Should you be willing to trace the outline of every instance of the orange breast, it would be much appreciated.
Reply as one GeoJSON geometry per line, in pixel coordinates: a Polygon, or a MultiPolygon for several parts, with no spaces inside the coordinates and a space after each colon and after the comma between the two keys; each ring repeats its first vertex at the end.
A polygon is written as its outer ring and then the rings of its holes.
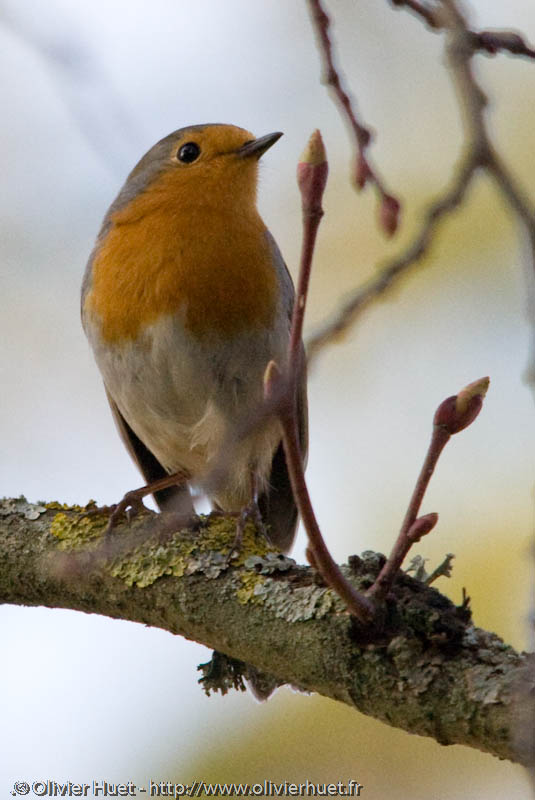
{"type": "Polygon", "coordinates": [[[94,256],[91,287],[86,299],[86,310],[99,317],[102,336],[109,342],[135,338],[141,328],[155,321],[162,314],[180,313],[187,329],[198,338],[217,336],[230,337],[240,332],[270,325],[274,317],[276,303],[277,281],[264,225],[254,206],[237,208],[226,198],[208,197],[192,203],[174,194],[169,176],[165,173],[155,185],[113,215],[110,229],[94,256]]]}

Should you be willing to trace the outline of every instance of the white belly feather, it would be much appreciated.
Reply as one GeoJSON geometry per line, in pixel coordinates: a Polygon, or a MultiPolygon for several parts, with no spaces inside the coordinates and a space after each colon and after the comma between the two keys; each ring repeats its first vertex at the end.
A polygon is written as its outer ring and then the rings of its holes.
{"type": "MultiPolygon", "coordinates": [[[[186,469],[195,483],[201,483],[216,462],[230,432],[245,415],[253,413],[261,402],[264,370],[271,357],[283,362],[287,340],[287,322],[266,333],[264,337],[236,339],[217,350],[192,338],[175,319],[167,317],[147,327],[134,343],[128,341],[101,348],[90,319],[85,319],[85,326],[107,389],[127,423],[169,473],[186,469]]],[[[268,427],[256,432],[237,444],[228,467],[228,478],[224,486],[215,492],[214,499],[225,510],[237,510],[250,500],[251,472],[255,473],[260,489],[265,488],[269,475],[273,453],[280,440],[279,424],[273,422],[268,427]]]]}

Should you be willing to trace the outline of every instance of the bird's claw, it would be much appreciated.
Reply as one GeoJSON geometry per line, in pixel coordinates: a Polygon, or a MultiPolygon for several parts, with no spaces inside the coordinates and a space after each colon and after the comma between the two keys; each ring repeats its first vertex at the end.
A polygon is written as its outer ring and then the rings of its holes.
{"type": "Polygon", "coordinates": [[[144,504],[142,499],[144,495],[138,490],[131,490],[125,494],[123,498],[119,503],[109,507],[110,514],[104,537],[108,538],[122,516],[126,518],[128,525],[137,514],[148,510],[144,504]]]}
{"type": "Polygon", "coordinates": [[[237,517],[235,536],[227,557],[226,565],[229,565],[232,559],[240,555],[243,542],[243,535],[247,522],[253,522],[255,528],[255,532],[259,532],[262,536],[267,537],[267,533],[258,504],[255,499],[241,509],[237,517]]]}

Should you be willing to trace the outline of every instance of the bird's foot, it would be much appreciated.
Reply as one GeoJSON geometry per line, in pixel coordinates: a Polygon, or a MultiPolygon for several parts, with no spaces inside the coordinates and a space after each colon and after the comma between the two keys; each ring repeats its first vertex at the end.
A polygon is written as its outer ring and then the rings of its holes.
{"type": "Polygon", "coordinates": [[[109,505],[98,505],[93,501],[84,509],[83,517],[104,516],[108,516],[108,523],[105,533],[106,537],[115,526],[122,515],[126,516],[128,523],[139,511],[148,510],[141,500],[135,495],[138,490],[134,490],[125,494],[120,503],[109,505]]]}
{"type": "Polygon", "coordinates": [[[137,489],[133,490],[127,492],[119,503],[108,507],[102,507],[101,514],[106,510],[109,514],[108,524],[105,531],[105,539],[108,540],[114,528],[122,516],[125,516],[128,522],[137,514],[148,510],[143,502],[143,498],[158,491],[174,486],[184,485],[190,476],[182,471],[180,471],[156,480],[137,489]]]}
{"type": "Polygon", "coordinates": [[[234,558],[240,554],[243,543],[243,536],[245,528],[248,522],[252,522],[256,533],[264,537],[268,537],[265,525],[262,519],[261,513],[256,498],[244,507],[237,515],[236,530],[234,540],[227,557],[227,565],[234,558]]]}
{"type": "Polygon", "coordinates": [[[143,498],[152,492],[146,490],[150,487],[144,486],[134,490],[128,491],[119,503],[110,507],[110,513],[107,526],[104,534],[106,539],[108,539],[112,531],[124,515],[129,524],[135,515],[144,511],[149,511],[143,502],[143,498]]]}

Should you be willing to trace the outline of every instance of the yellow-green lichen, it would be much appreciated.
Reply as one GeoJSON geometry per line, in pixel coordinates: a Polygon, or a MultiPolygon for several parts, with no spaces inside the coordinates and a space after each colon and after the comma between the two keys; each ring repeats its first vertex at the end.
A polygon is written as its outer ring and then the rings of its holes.
{"type": "Polygon", "coordinates": [[[79,513],[83,513],[91,509],[97,508],[94,500],[90,500],[86,506],[82,506],[77,504],[71,505],[65,503],[61,503],[57,501],[51,501],[44,504],[47,510],[68,511],[79,513]]]}
{"type": "Polygon", "coordinates": [[[191,530],[187,529],[176,532],[164,545],[149,540],[122,556],[115,558],[110,568],[111,575],[123,580],[130,586],[146,587],[161,577],[168,576],[180,577],[200,573],[209,578],[214,578],[227,568],[227,555],[235,534],[235,528],[230,522],[230,528],[227,520],[221,519],[205,528],[191,530]]]}
{"type": "Polygon", "coordinates": [[[95,545],[98,538],[100,538],[106,526],[106,520],[99,517],[72,517],[64,513],[59,513],[55,515],[50,527],[50,531],[59,541],[59,549],[64,550],[69,550],[83,547],[87,549],[89,545],[95,545]]]}
{"type": "Polygon", "coordinates": [[[123,557],[115,559],[110,568],[110,572],[113,576],[121,579],[129,586],[136,585],[141,588],[151,585],[159,578],[166,575],[180,577],[186,573],[190,557],[194,549],[194,544],[182,542],[178,544],[173,541],[164,547],[158,544],[154,545],[142,545],[123,557]]]}
{"type": "MultiPolygon", "coordinates": [[[[214,516],[200,517],[200,527],[178,531],[164,546],[157,543],[144,543],[131,552],[115,559],[110,569],[111,575],[122,579],[130,586],[136,585],[140,587],[148,586],[160,577],[169,576],[179,577],[199,573],[203,574],[208,578],[215,578],[228,568],[228,556],[236,538],[236,518],[214,516]]],[[[240,566],[253,554],[264,556],[274,552],[265,539],[258,535],[252,522],[244,526],[241,542],[237,547],[237,555],[230,560],[233,567],[240,566]]],[[[255,572],[250,572],[244,578],[239,593],[240,602],[248,602],[253,596],[254,590],[264,579],[255,572]]],[[[253,602],[264,602],[259,598],[253,602]]]]}
{"type": "Polygon", "coordinates": [[[202,526],[200,530],[195,533],[196,545],[201,552],[212,551],[218,551],[224,553],[228,553],[235,537],[236,531],[235,521],[226,517],[200,517],[202,526]]]}
{"type": "MultiPolygon", "coordinates": [[[[208,525],[198,533],[198,547],[201,552],[214,551],[228,554],[236,539],[236,518],[211,516],[207,518],[200,518],[207,521],[208,525]]],[[[265,537],[258,533],[252,522],[247,522],[243,529],[240,542],[237,547],[238,555],[231,560],[234,566],[242,566],[247,558],[253,554],[263,556],[270,552],[276,552],[270,546],[265,537]]]]}
{"type": "Polygon", "coordinates": [[[264,603],[265,598],[261,590],[266,580],[263,576],[253,572],[247,572],[239,576],[241,587],[237,590],[236,595],[239,602],[244,605],[250,603],[261,605],[264,603]]]}
{"type": "MultiPolygon", "coordinates": [[[[200,573],[209,578],[216,578],[229,567],[229,553],[236,540],[236,519],[222,516],[201,517],[198,525],[176,532],[163,544],[151,538],[133,546],[134,542],[115,533],[112,548],[116,553],[104,565],[111,575],[124,581],[129,587],[136,585],[141,588],[151,585],[159,578],[166,576],[178,577],[200,573]]],[[[107,519],[102,515],[73,516],[67,513],[71,508],[54,502],[48,506],[58,510],[51,524],[51,533],[58,539],[60,550],[71,550],[79,548],[94,550],[106,527],[107,519]]],[[[258,535],[252,523],[246,523],[241,542],[236,549],[236,555],[230,560],[233,567],[240,566],[253,554],[263,557],[273,552],[263,536],[258,535]]],[[[263,579],[255,571],[248,576],[249,584],[241,586],[239,602],[248,602],[255,588],[263,579]]],[[[144,523],[140,514],[130,529],[130,536],[135,537],[141,533],[134,529],[144,523]]],[[[257,598],[254,602],[264,602],[257,598]]]]}

